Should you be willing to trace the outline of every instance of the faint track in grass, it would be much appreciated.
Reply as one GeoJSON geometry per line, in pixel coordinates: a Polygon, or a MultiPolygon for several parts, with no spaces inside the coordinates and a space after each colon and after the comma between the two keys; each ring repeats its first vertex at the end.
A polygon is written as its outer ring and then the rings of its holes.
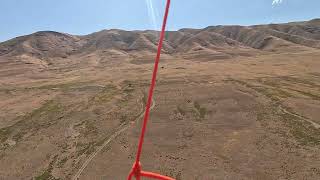
{"type": "MultiPolygon", "coordinates": [[[[315,122],[312,120],[301,115],[294,113],[293,113],[289,111],[284,107],[282,105],[278,105],[278,107],[282,112],[293,116],[309,123],[315,128],[318,129],[320,129],[320,124],[316,122],[315,122]]],[[[264,96],[266,95],[262,93],[255,88],[251,87],[253,86],[247,85],[247,83],[239,81],[236,80],[235,82],[241,85],[247,87],[245,88],[249,88],[255,91],[260,94],[264,95],[264,96]]]]}
{"type": "Polygon", "coordinates": [[[317,123],[313,121],[312,120],[299,115],[291,112],[287,110],[281,106],[279,106],[280,110],[287,114],[289,114],[293,116],[303,120],[310,123],[314,128],[319,129],[320,129],[320,124],[317,123]]]}
{"type": "MultiPolygon", "coordinates": [[[[119,130],[117,131],[104,141],[104,143],[95,150],[86,160],[81,167],[77,172],[72,179],[73,180],[78,180],[80,177],[82,173],[89,164],[98,153],[117,137],[123,132],[129,128],[129,127],[133,124],[129,122],[129,123],[124,122],[119,126],[119,130]]],[[[142,102],[142,107],[143,109],[139,116],[132,122],[136,122],[143,117],[145,111],[144,108],[144,103],[142,102]]],[[[152,106],[150,107],[150,111],[154,109],[155,105],[155,102],[153,98],[152,100],[152,106]]],[[[140,100],[142,101],[144,100],[140,100]]]]}

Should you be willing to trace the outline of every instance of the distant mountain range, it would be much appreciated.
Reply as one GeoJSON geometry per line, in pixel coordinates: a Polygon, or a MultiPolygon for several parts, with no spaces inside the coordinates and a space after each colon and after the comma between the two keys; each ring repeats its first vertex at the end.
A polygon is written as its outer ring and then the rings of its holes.
{"type": "MultiPolygon", "coordinates": [[[[251,56],[259,53],[272,52],[280,52],[284,51],[288,52],[320,48],[320,19],[314,19],[309,21],[280,24],[275,24],[248,26],[212,26],[202,29],[182,29],[178,31],[169,31],[166,33],[163,52],[169,56],[179,56],[186,59],[203,58],[222,59],[237,56],[251,56]]],[[[94,53],[98,55],[105,54],[111,54],[114,56],[124,57],[134,55],[149,54],[155,52],[157,47],[158,32],[149,30],[143,31],[130,31],[111,29],[113,30],[105,30],[82,36],[73,35],[50,31],[43,31],[19,37],[0,43],[0,56],[2,60],[7,57],[36,59],[43,61],[54,58],[67,58],[73,56],[82,57],[94,53]]]]}

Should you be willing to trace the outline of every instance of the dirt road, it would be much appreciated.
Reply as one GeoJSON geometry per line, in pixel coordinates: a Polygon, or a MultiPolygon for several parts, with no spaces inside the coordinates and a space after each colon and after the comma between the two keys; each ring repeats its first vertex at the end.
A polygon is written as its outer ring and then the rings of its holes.
{"type": "MultiPolygon", "coordinates": [[[[86,160],[78,171],[73,178],[73,180],[78,180],[84,170],[97,154],[111,142],[123,132],[127,130],[133,123],[129,123],[125,122],[119,126],[119,130],[117,131],[107,139],[106,139],[104,143],[93,152],[86,160]]],[[[145,110],[144,112],[143,110],[140,114],[133,122],[136,122],[140,120],[144,115],[145,110]]],[[[152,99],[152,105],[150,108],[150,110],[153,110],[155,106],[155,101],[156,100],[152,99]]],[[[141,105],[143,109],[144,107],[144,105],[141,99],[141,105]]]]}

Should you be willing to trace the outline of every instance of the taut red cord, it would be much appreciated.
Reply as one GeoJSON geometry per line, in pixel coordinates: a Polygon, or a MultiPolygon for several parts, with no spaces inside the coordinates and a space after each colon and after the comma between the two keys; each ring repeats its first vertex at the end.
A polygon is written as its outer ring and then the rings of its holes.
{"type": "Polygon", "coordinates": [[[147,125],[147,124],[149,117],[150,108],[153,95],[153,92],[155,87],[159,61],[160,59],[163,42],[163,41],[165,34],[166,25],[170,6],[170,0],[167,0],[165,12],[163,20],[162,28],[158,45],[157,53],[155,61],[154,68],[152,76],[151,84],[149,89],[149,93],[146,105],[146,108],[144,117],[143,124],[140,137],[136,156],[136,160],[128,176],[128,180],[131,180],[134,175],[136,179],[136,180],[140,180],[142,176],[143,177],[147,177],[162,180],[173,180],[175,179],[165,176],[164,176],[154,173],[142,171],[140,161],[141,152],[147,125]]]}

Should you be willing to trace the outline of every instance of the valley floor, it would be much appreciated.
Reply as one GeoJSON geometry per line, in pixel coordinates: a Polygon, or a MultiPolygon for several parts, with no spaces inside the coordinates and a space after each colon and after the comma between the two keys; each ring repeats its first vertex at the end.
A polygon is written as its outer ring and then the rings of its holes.
{"type": "MultiPolygon", "coordinates": [[[[160,66],[153,107],[143,150],[142,163],[144,169],[162,173],[180,180],[211,179],[320,179],[320,50],[311,50],[302,52],[271,54],[225,59],[202,61],[177,59],[166,59],[160,66]]],[[[70,179],[75,178],[84,179],[125,179],[134,161],[141,123],[141,117],[146,99],[152,68],[152,62],[133,63],[128,59],[119,64],[92,65],[79,68],[63,66],[55,69],[41,70],[30,69],[10,71],[8,61],[2,61],[0,72],[0,179],[14,180],[19,179],[70,179]]]]}

